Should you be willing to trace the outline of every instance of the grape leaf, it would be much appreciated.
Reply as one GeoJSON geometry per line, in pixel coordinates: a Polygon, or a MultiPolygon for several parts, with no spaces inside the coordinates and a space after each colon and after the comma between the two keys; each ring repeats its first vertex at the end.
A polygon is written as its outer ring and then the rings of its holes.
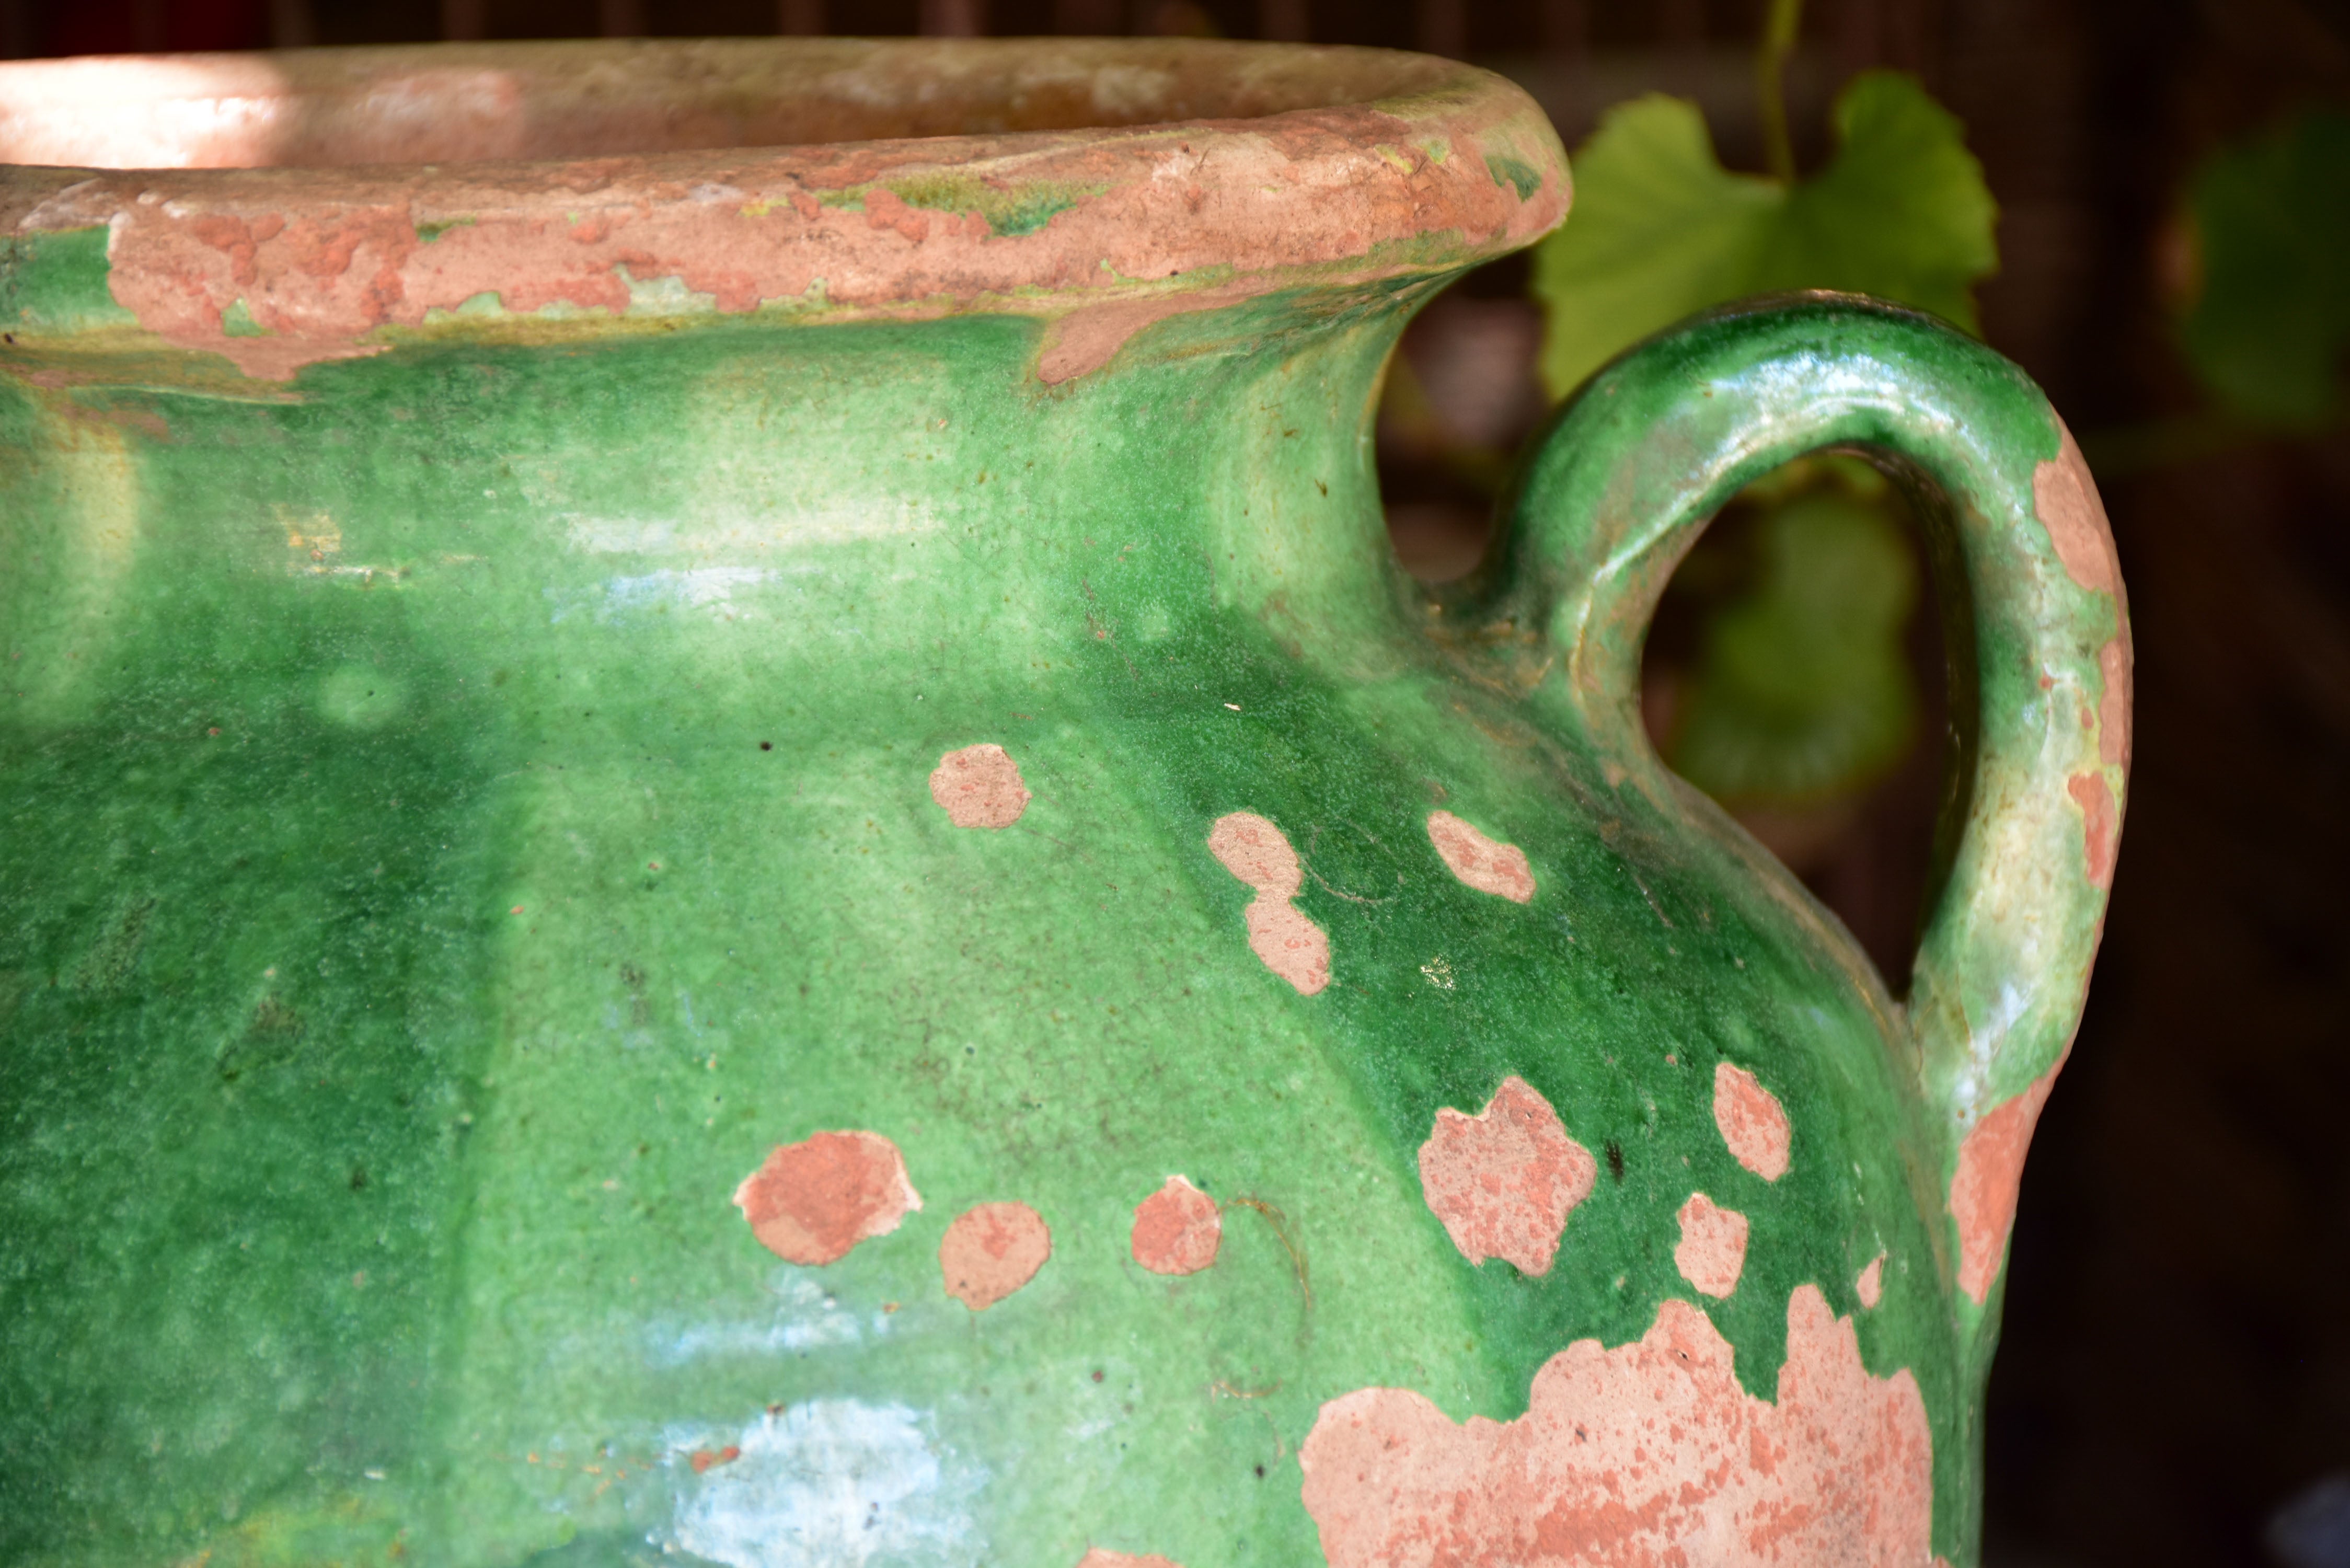
{"type": "Polygon", "coordinates": [[[2272,136],[2214,154],[2191,182],[2188,201],[2201,254],[2203,287],[2181,324],[2182,342],[2198,374],[2235,412],[2256,422],[2293,427],[2320,424],[2343,408],[2342,357],[2350,344],[2350,119],[2336,112],[2312,112],[2272,136]]]}
{"type": "Polygon", "coordinates": [[[1835,105],[1837,153],[1817,175],[1791,186],[1721,168],[1699,109],[1690,102],[1654,94],[1612,109],[1574,160],[1576,197],[1568,223],[1543,243],[1534,258],[1534,291],[1547,316],[1541,371],[1553,397],[1563,397],[1601,365],[1631,344],[1699,310],[1752,294],[1814,286],[1863,292],[1932,312],[1971,332],[1977,328],[1970,286],[1996,268],[1995,206],[1957,120],[1905,75],[1877,70],[1856,76],[1835,105]]]}
{"type": "Polygon", "coordinates": [[[1898,763],[1915,737],[1918,702],[1901,639],[1919,590],[1917,567],[1877,483],[1875,495],[1824,474],[1788,499],[1773,501],[1760,520],[1761,573],[1748,592],[1714,611],[1705,623],[1701,648],[1665,750],[1675,771],[1721,800],[1801,805],[1866,786],[1898,763]]]}

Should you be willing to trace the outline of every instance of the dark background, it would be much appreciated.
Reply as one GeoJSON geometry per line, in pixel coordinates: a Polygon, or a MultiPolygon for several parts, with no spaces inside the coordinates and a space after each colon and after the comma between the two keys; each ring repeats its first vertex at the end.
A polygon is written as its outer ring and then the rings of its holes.
{"type": "MultiPolygon", "coordinates": [[[[2025,1180],[1989,1420],[1988,1562],[1993,1568],[2274,1563],[2266,1521],[2350,1464],[2350,437],[2164,441],[2158,433],[2202,400],[2174,344],[2177,296],[2191,285],[2178,218],[2181,187],[2201,157],[2304,106],[2350,100],[2350,2],[2322,0],[1813,0],[1789,80],[1799,155],[1825,156],[1826,106],[1842,79],[1870,65],[1910,69],[1960,118],[2001,207],[2002,271],[1979,292],[1987,338],[2041,380],[2096,461],[2126,570],[2138,647],[2137,770],[2106,946],[2077,1048],[2043,1120],[2025,1180]]],[[[1605,105],[1653,87],[1699,99],[1731,167],[1760,167],[1750,65],[1762,0],[0,0],[0,56],[607,34],[1201,32],[1428,48],[1490,63],[1528,85],[1575,146],[1605,105]]],[[[1503,263],[1430,308],[1407,346],[1436,400],[1503,441],[1520,438],[1540,408],[1527,370],[1539,323],[1523,299],[1524,266],[1503,263]]],[[[1922,753],[1801,868],[1874,950],[1900,967],[1935,763],[1922,753]]],[[[1419,571],[1441,576],[1474,556],[1483,496],[1394,436],[1382,463],[1401,549],[1419,571]]]]}

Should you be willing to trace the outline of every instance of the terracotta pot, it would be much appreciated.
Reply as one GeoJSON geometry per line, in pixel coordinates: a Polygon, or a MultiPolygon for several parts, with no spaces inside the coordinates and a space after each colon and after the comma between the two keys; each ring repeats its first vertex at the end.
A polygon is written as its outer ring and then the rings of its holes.
{"type": "Polygon", "coordinates": [[[1933,322],[1846,298],[1790,299],[1697,321],[1607,368],[1537,443],[1487,567],[1433,597],[1391,563],[1367,444],[1379,370],[1409,313],[1450,278],[1560,221],[1569,184],[1552,131],[1516,88],[1463,66],[1376,52],[1213,45],[1004,42],[505,46],[0,67],[0,146],[2,175],[0,909],[6,1137],[0,1144],[0,1559],[41,1563],[1299,1564],[1972,1562],[1981,1389],[2022,1149],[2079,1013],[2112,866],[2126,770],[2128,639],[2110,540],[2080,456],[2014,368],[1933,322]],[[1639,639],[1678,550],[1728,494],[1789,456],[1854,447],[1929,492],[1968,590],[1955,629],[1971,728],[1941,882],[1905,1008],[1788,875],[1655,759],[1635,714],[1639,639]]]}

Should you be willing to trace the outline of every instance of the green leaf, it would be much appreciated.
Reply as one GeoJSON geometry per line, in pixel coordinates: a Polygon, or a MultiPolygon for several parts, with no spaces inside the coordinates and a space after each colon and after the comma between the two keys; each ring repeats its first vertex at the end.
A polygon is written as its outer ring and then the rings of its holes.
{"type": "Polygon", "coordinates": [[[1750,590],[1706,620],[1700,651],[1666,749],[1672,767],[1722,801],[1801,805],[1865,787],[1899,763],[1915,735],[1918,702],[1902,639],[1918,593],[1917,568],[1880,485],[1874,495],[1814,467],[1814,478],[1792,497],[1773,503],[1758,523],[1760,570],[1750,590]]]}
{"type": "Polygon", "coordinates": [[[1568,223],[1536,251],[1534,288],[1548,319],[1541,369],[1553,396],[1563,397],[1620,350],[1692,313],[1752,294],[1795,288],[1834,288],[1870,294],[1938,314],[1971,332],[1977,328],[1970,285],[1996,268],[1995,206],[1956,120],[1907,76],[1881,71],[1858,75],[1839,98],[1834,113],[1838,151],[1819,175],[1792,186],[1721,169],[1695,105],[1656,94],[1612,109],[1574,160],[1577,197],[1568,223]]]}
{"type": "Polygon", "coordinates": [[[2190,182],[2189,204],[2201,250],[2204,286],[2181,325],[2183,344],[2197,372],[2233,411],[2258,423],[2303,427],[2324,422],[2343,408],[2342,356],[2350,343],[2350,118],[2330,111],[2310,113],[2275,135],[2213,155],[2190,182]]]}

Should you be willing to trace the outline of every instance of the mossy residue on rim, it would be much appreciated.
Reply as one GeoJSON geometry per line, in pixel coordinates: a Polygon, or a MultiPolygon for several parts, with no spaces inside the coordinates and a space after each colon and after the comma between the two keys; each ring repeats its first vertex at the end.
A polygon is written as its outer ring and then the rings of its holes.
{"type": "Polygon", "coordinates": [[[1497,186],[1506,184],[1513,188],[1522,202],[1530,199],[1542,184],[1542,172],[1533,165],[1514,156],[1507,154],[1488,154],[1483,161],[1497,186]]]}
{"type": "MultiPolygon", "coordinates": [[[[1035,182],[1008,186],[966,173],[941,171],[814,192],[820,206],[849,211],[864,211],[870,192],[885,189],[909,207],[961,214],[975,213],[986,220],[994,235],[1017,238],[1041,231],[1055,215],[1108,191],[1107,184],[1035,182]]],[[[745,203],[743,216],[758,216],[775,209],[775,202],[745,203]]]]}
{"type": "Polygon", "coordinates": [[[987,220],[993,234],[1011,238],[1040,232],[1056,213],[1074,208],[1081,200],[1105,193],[1107,185],[1047,182],[1023,182],[1007,187],[964,173],[942,172],[899,178],[884,186],[910,206],[961,213],[975,212],[987,220]]]}

